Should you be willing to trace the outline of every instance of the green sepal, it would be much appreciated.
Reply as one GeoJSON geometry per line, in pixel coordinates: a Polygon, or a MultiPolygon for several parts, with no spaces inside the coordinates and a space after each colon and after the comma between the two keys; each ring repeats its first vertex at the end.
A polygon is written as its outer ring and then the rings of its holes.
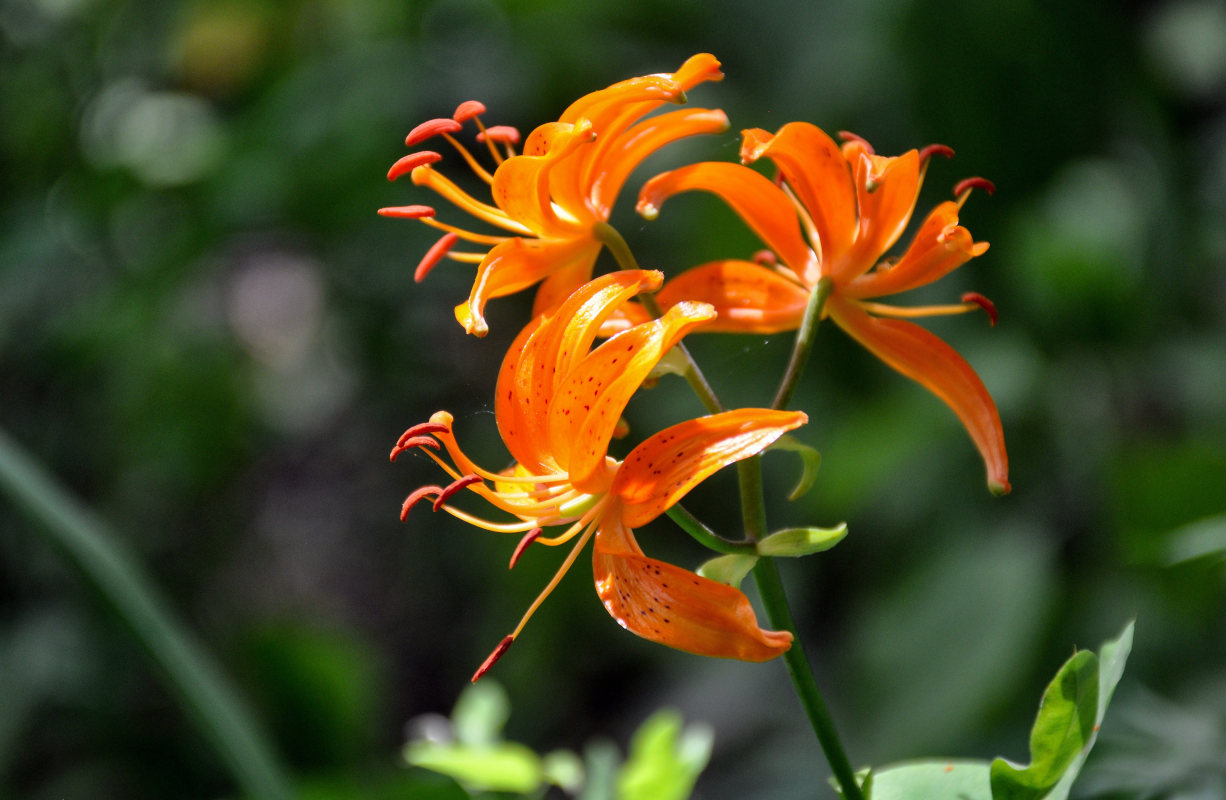
{"type": "Polygon", "coordinates": [[[735,587],[739,585],[758,560],[758,556],[743,554],[728,554],[711,559],[698,567],[697,572],[700,576],[735,587]]]}
{"type": "Polygon", "coordinates": [[[821,455],[815,448],[802,442],[789,434],[780,437],[767,449],[775,449],[795,452],[800,456],[802,463],[802,470],[800,478],[787,496],[790,501],[794,501],[807,494],[815,482],[821,462],[821,455]]]}
{"type": "Polygon", "coordinates": [[[796,557],[809,555],[831,549],[847,535],[847,527],[844,522],[834,527],[828,528],[813,527],[784,529],[768,535],[758,543],[757,550],[761,555],[770,556],[796,557]]]}

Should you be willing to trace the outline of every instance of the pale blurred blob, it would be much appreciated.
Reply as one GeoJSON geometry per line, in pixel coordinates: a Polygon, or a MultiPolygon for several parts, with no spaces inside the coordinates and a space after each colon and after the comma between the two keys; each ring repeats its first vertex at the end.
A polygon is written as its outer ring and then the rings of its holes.
{"type": "Polygon", "coordinates": [[[139,80],[129,78],[116,81],[102,90],[89,106],[82,122],[81,141],[86,156],[97,168],[126,167],[145,183],[156,186],[171,186],[189,183],[207,177],[218,165],[227,151],[224,133],[210,105],[195,95],[169,91],[151,91],[139,80]]]}

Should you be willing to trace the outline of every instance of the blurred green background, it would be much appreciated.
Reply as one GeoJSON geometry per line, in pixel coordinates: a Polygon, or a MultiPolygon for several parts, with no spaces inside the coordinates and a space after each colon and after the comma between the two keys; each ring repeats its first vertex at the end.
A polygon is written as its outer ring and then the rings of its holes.
{"type": "MultiPolygon", "coordinates": [[[[991,296],[1002,316],[995,330],[975,315],[931,323],[977,367],[999,403],[1012,458],[1012,495],[992,499],[975,452],[948,409],[826,327],[796,402],[813,420],[800,436],[825,456],[816,490],[796,505],[782,499],[796,464],[787,454],[766,459],[772,525],[850,523],[850,537],[832,552],[783,568],[797,617],[855,764],[931,755],[1026,758],[1026,737],[1042,687],[1075,646],[1094,648],[1137,616],[1137,647],[1079,791],[1122,797],[1226,797],[1226,39],[1226,4],[899,0],[858,3],[590,0],[583,5],[536,0],[214,2],[0,0],[0,426],[112,525],[252,705],[295,777],[328,797],[425,797],[444,790],[399,760],[408,719],[448,711],[473,670],[546,582],[559,554],[541,552],[507,574],[510,543],[421,510],[400,525],[398,504],[411,489],[442,477],[426,458],[385,459],[401,430],[446,407],[471,455],[491,467],[504,463],[490,404],[496,364],[527,313],[526,297],[494,302],[488,340],[467,339],[451,317],[472,272],[446,264],[415,287],[411,269],[434,238],[424,226],[376,217],[377,207],[434,201],[422,189],[383,180],[410,127],[474,97],[490,106],[486,121],[532,129],[580,95],[631,75],[673,70],[695,51],[716,53],[728,78],[690,92],[690,103],[727,109],[734,129],[661,152],[635,181],[688,159],[734,159],[742,127],[776,128],[795,118],[864,135],[885,155],[940,141],[959,153],[929,169],[921,213],[970,174],[995,180],[998,194],[972,196],[961,219],[992,250],[915,299],[946,301],[969,289],[991,296]]],[[[238,794],[231,777],[125,627],[30,521],[0,499],[0,798],[205,798],[238,794]]],[[[543,751],[606,736],[620,743],[658,706],[713,726],[716,749],[696,791],[701,798],[810,798],[823,767],[781,666],[715,662],[671,651],[624,634],[601,608],[581,562],[494,671],[513,702],[507,735],[543,751]]],[[[646,225],[624,201],[613,218],[646,264],[673,272],[708,258],[749,255],[758,246],[715,199],[687,194],[646,225]]],[[[731,403],[768,404],[790,340],[692,336],[693,348],[718,391],[731,403]]],[[[680,382],[665,381],[630,408],[638,433],[699,410],[680,382]]],[[[640,537],[648,552],[693,567],[704,557],[675,527],[659,522],[640,537]]],[[[731,475],[722,475],[690,504],[711,519],[727,518],[731,475]]]]}

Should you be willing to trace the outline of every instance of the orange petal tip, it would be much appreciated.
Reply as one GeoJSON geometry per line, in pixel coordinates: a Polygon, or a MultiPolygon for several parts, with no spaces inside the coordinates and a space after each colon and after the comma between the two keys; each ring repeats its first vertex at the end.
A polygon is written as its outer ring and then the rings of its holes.
{"type": "Polygon", "coordinates": [[[1006,480],[1001,480],[989,479],[987,483],[989,491],[995,496],[1002,496],[1011,492],[1011,484],[1006,480]]]}
{"type": "Polygon", "coordinates": [[[474,683],[486,674],[489,670],[507,651],[514,640],[514,635],[507,635],[491,653],[480,666],[472,676],[471,681],[474,683]]]}
{"type": "Polygon", "coordinates": [[[857,143],[864,147],[865,151],[869,154],[875,154],[875,151],[869,142],[861,136],[850,131],[842,130],[838,132],[839,138],[846,143],[851,142],[857,143]]]}

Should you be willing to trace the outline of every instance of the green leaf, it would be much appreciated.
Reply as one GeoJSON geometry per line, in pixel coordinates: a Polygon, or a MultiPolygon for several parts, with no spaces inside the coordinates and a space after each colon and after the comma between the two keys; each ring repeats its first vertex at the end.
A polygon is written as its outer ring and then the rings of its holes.
{"type": "Polygon", "coordinates": [[[802,463],[802,474],[788,495],[789,500],[794,501],[807,494],[815,482],[821,462],[821,455],[815,448],[802,442],[791,435],[784,435],[774,442],[769,449],[775,449],[795,452],[800,456],[802,463]]]}
{"type": "Polygon", "coordinates": [[[684,800],[689,797],[696,779],[708,762],[713,742],[712,732],[705,726],[691,725],[683,730],[681,716],[675,712],[665,710],[657,712],[644,722],[631,741],[629,757],[617,778],[617,800],[684,800]]]}
{"type": "Polygon", "coordinates": [[[700,576],[735,587],[739,585],[758,560],[758,556],[741,554],[730,554],[712,558],[697,568],[697,572],[700,576]]]}
{"type": "Polygon", "coordinates": [[[510,715],[510,703],[505,691],[497,682],[488,679],[470,685],[459,695],[451,716],[455,737],[459,743],[474,747],[494,744],[501,739],[501,731],[510,715]]]}
{"type": "Polygon", "coordinates": [[[583,786],[585,774],[582,760],[573,752],[569,750],[561,749],[546,754],[542,761],[542,769],[544,777],[547,781],[562,788],[572,795],[583,786]]]}
{"type": "Polygon", "coordinates": [[[928,760],[894,765],[871,773],[871,786],[865,786],[866,796],[874,800],[988,800],[992,798],[989,777],[989,767],[986,762],[973,760],[928,760]]]}
{"type": "Polygon", "coordinates": [[[841,523],[833,528],[808,527],[784,529],[771,534],[758,543],[757,549],[760,554],[766,556],[782,556],[795,557],[809,555],[830,549],[843,539],[847,533],[846,523],[841,523]]]}
{"type": "Polygon", "coordinates": [[[1095,740],[1109,701],[1120,678],[1132,644],[1133,623],[1129,623],[1117,639],[1104,643],[1101,658],[1088,651],[1075,654],[1061,669],[1046,690],[1030,738],[1031,763],[1026,768],[998,758],[991,765],[992,800],[1065,800],[1095,740]]]}
{"type": "Polygon", "coordinates": [[[406,760],[411,764],[450,776],[469,789],[481,791],[504,791],[524,794],[537,790],[545,780],[541,760],[531,749],[519,744],[509,742],[480,746],[419,740],[410,742],[405,749],[406,760]]]}

